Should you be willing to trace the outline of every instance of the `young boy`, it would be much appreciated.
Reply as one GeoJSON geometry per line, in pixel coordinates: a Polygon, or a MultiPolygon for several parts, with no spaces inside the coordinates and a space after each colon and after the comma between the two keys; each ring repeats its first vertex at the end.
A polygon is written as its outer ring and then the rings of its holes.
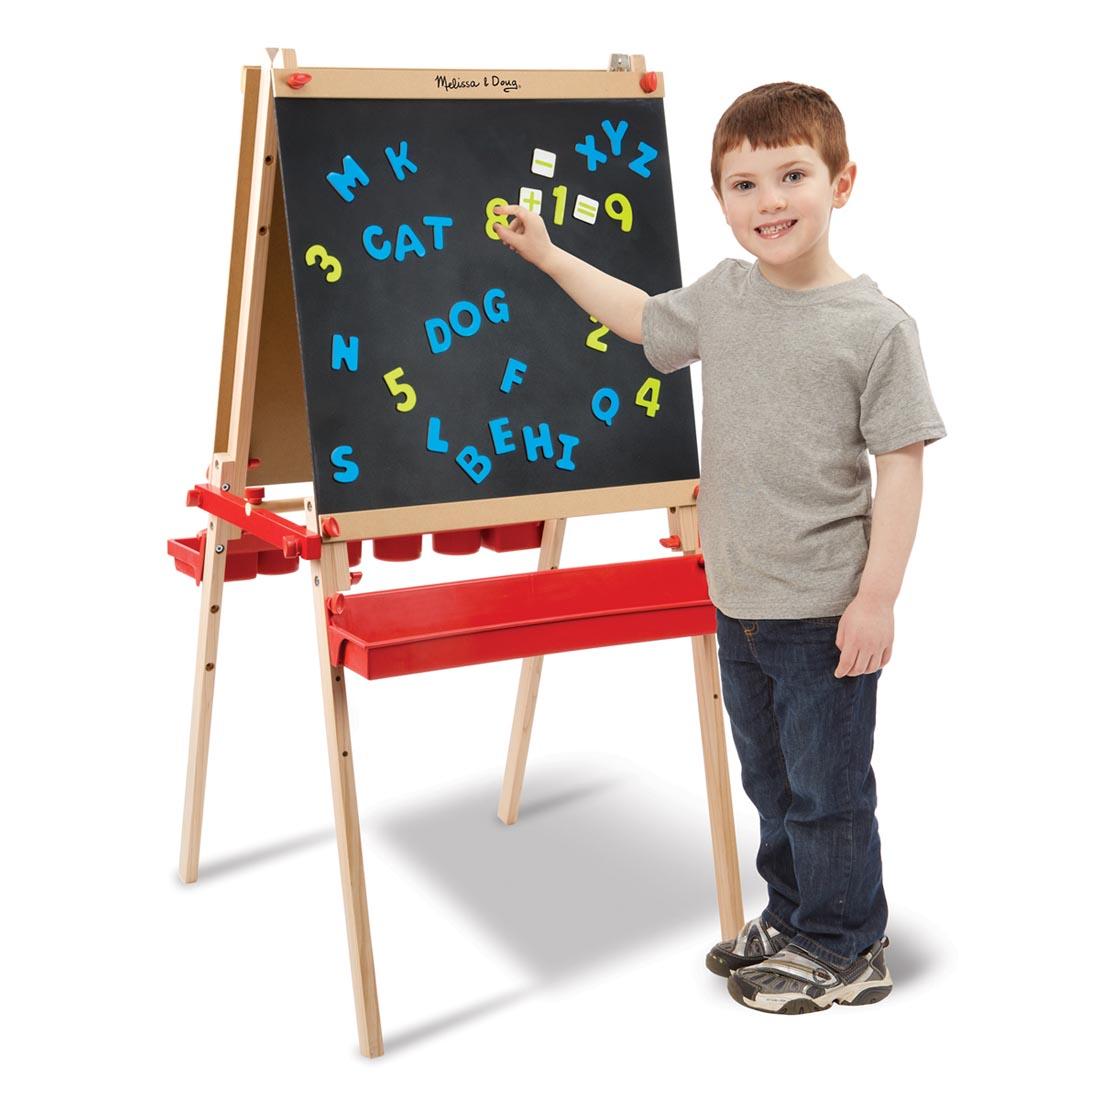
{"type": "Polygon", "coordinates": [[[552,277],[581,307],[622,338],[641,344],[651,366],[666,374],[702,358],[703,414],[699,525],[711,600],[715,604],[722,689],[746,791],[761,816],[757,867],[768,887],[768,906],[733,939],[715,945],[705,959],[742,1006],[794,1015],[840,1004],[869,1004],[888,996],[893,984],[885,959],[887,907],[882,879],[872,754],[877,682],[893,648],[893,609],[916,531],[922,488],[922,448],[947,434],[929,389],[914,320],[865,274],[853,279],[831,258],[828,239],[831,211],[848,203],[857,171],[847,152],[843,119],[830,97],[820,89],[787,82],[761,86],[737,98],[716,125],[711,162],[713,190],[734,237],[757,261],[726,259],[691,285],[651,296],[552,245],[542,219],[518,204],[498,207],[515,219],[497,230],[502,243],[552,277]],[[876,456],[878,487],[873,509],[867,451],[876,456]]]}

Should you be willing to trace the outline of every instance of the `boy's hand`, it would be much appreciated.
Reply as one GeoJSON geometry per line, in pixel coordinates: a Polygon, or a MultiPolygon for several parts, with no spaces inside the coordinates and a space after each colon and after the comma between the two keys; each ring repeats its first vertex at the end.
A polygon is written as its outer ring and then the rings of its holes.
{"type": "Polygon", "coordinates": [[[521,205],[507,205],[499,204],[492,209],[494,213],[502,213],[514,215],[514,219],[510,224],[496,223],[496,231],[501,241],[508,247],[542,270],[554,249],[542,218],[521,205]]]}
{"type": "Polygon", "coordinates": [[[840,619],[836,641],[841,654],[834,676],[838,678],[849,675],[861,675],[875,672],[888,663],[890,657],[894,630],[892,605],[866,596],[857,596],[848,606],[840,619]]]}

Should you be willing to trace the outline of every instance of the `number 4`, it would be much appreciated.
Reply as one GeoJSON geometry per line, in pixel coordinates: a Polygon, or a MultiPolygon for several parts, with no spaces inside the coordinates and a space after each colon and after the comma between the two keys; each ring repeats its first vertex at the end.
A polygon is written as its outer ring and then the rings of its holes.
{"type": "Polygon", "coordinates": [[[660,379],[653,377],[649,377],[638,390],[635,400],[635,404],[645,408],[649,417],[655,416],[660,407],[658,400],[660,389],[660,379]]]}

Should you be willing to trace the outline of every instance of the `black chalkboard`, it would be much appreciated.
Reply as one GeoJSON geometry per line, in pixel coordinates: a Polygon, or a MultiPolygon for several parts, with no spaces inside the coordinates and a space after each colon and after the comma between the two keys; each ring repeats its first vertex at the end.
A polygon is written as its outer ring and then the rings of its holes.
{"type": "Polygon", "coordinates": [[[692,479],[699,474],[690,372],[661,375],[648,364],[641,347],[604,332],[600,351],[586,343],[600,328],[546,275],[486,234],[487,207],[493,199],[519,203],[521,187],[542,190],[541,214],[556,245],[651,294],[682,285],[662,100],[596,99],[435,100],[278,98],[276,117],[318,512],[323,514],[692,479]],[[536,149],[556,155],[552,178],[533,171],[536,149]],[[573,216],[579,195],[593,201],[592,223],[573,216]],[[655,415],[635,398],[650,400],[658,385],[655,415]]]}

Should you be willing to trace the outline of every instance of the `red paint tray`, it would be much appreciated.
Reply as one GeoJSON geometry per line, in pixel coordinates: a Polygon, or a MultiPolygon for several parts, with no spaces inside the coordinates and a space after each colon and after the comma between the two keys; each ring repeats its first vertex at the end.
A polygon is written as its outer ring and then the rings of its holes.
{"type": "Polygon", "coordinates": [[[525,573],[516,575],[331,597],[328,610],[330,661],[372,679],[593,647],[715,633],[717,612],[709,599],[702,555],[678,555],[667,558],[525,573]]]}

